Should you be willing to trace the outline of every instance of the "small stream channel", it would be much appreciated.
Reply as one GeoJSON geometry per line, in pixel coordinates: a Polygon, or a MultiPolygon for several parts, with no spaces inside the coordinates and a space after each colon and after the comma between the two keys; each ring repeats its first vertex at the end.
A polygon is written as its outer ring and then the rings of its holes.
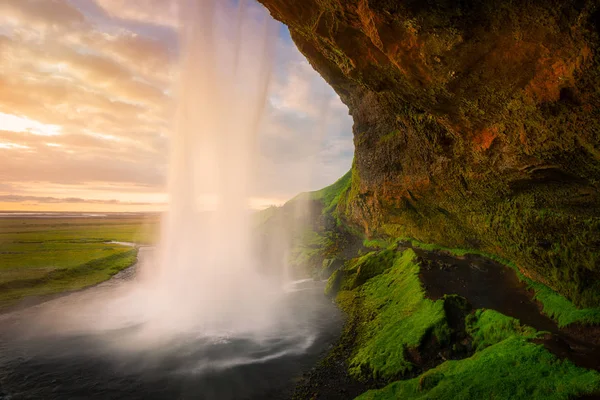
{"type": "Polygon", "coordinates": [[[548,331],[549,335],[539,341],[551,352],[562,359],[567,358],[577,365],[590,369],[600,370],[600,350],[598,334],[600,329],[579,327],[559,328],[556,322],[542,313],[540,305],[533,297],[533,292],[528,289],[527,285],[519,280],[514,270],[490,259],[476,255],[454,256],[442,251],[428,251],[417,248],[412,248],[420,258],[421,266],[420,277],[429,299],[436,300],[447,294],[456,294],[466,298],[474,308],[492,309],[519,320],[523,324],[528,325],[539,331],[548,331]]]}

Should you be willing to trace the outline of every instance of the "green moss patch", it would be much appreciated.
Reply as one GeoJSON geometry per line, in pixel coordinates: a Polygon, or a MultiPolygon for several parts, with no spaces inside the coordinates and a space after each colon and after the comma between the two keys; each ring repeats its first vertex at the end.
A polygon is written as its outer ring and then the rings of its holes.
{"type": "Polygon", "coordinates": [[[574,396],[596,392],[600,387],[600,373],[577,367],[569,361],[560,361],[542,346],[529,342],[539,334],[533,328],[519,324],[518,320],[504,315],[492,310],[477,310],[466,319],[467,329],[473,340],[472,346],[477,351],[472,357],[455,361],[448,361],[414,379],[395,382],[380,390],[372,390],[362,395],[357,399],[368,400],[397,398],[414,399],[488,399],[568,399],[574,396]]]}
{"type": "Polygon", "coordinates": [[[364,239],[363,242],[363,246],[367,248],[374,249],[384,249],[389,247],[394,244],[394,240],[386,239],[379,238],[377,239],[364,239]]]}
{"type": "Polygon", "coordinates": [[[529,326],[521,325],[518,320],[507,316],[493,310],[477,310],[474,314],[468,315],[466,323],[468,332],[473,337],[473,348],[479,351],[514,336],[521,336],[531,338],[537,336],[537,331],[529,326]]]}
{"type": "Polygon", "coordinates": [[[600,325],[600,307],[596,308],[589,308],[579,309],[570,301],[543,284],[524,277],[523,278],[535,292],[535,299],[542,303],[544,313],[557,321],[560,327],[564,327],[572,324],[593,325],[600,325]]]}
{"type": "Polygon", "coordinates": [[[319,200],[323,203],[324,207],[324,212],[329,212],[333,210],[338,204],[344,192],[349,189],[351,184],[352,178],[352,171],[348,171],[345,175],[333,184],[329,186],[318,191],[312,192],[311,195],[312,199],[319,200]]]}
{"type": "MultiPolygon", "coordinates": [[[[418,275],[419,269],[414,251],[409,249],[400,254],[396,254],[390,268],[383,270],[380,274],[370,278],[352,292],[354,297],[347,290],[339,293],[337,297],[338,304],[348,313],[351,319],[360,321],[358,329],[358,346],[349,361],[350,373],[358,379],[389,379],[413,370],[413,364],[406,358],[406,350],[420,346],[425,334],[431,331],[441,341],[449,334],[446,322],[443,301],[434,302],[425,298],[418,275]]],[[[389,257],[391,249],[380,253],[374,252],[360,258],[358,263],[361,267],[389,257]]],[[[346,283],[342,282],[342,287],[356,287],[357,275],[346,272],[346,283]]],[[[354,265],[348,269],[357,271],[361,268],[354,265]]],[[[338,274],[331,277],[331,281],[340,279],[338,274]]]]}
{"type": "MultiPolygon", "coordinates": [[[[449,315],[448,309],[465,302],[458,296],[447,296],[437,301],[426,299],[419,277],[420,268],[415,251],[394,252],[391,246],[385,250],[371,252],[351,262],[332,276],[329,282],[329,291],[336,287],[341,289],[336,298],[338,304],[349,316],[346,334],[351,326],[356,336],[347,360],[350,375],[358,380],[381,383],[394,382],[381,389],[369,391],[360,396],[360,400],[389,399],[393,398],[422,399],[492,398],[497,399],[568,399],[580,395],[597,392],[600,388],[600,373],[578,367],[568,360],[560,360],[541,345],[531,342],[540,335],[535,329],[520,324],[518,320],[492,310],[478,310],[455,322],[449,315]],[[471,349],[463,360],[451,360],[425,367],[415,364],[411,353],[426,350],[432,346],[442,348],[453,348],[458,345],[471,349]],[[395,255],[391,266],[382,266],[379,273],[356,286],[356,277],[360,266],[389,259],[388,251],[395,255]],[[456,323],[463,324],[467,336],[457,341],[456,323]],[[416,378],[393,382],[419,372],[427,370],[416,378]]],[[[467,254],[462,250],[455,253],[467,254]]]]}
{"type": "Polygon", "coordinates": [[[575,396],[594,392],[600,388],[600,376],[598,372],[582,369],[567,361],[558,360],[541,346],[528,342],[525,337],[514,335],[477,353],[470,358],[458,361],[448,361],[417,378],[393,383],[380,390],[369,391],[357,398],[361,400],[400,399],[501,399],[511,400],[520,399],[526,400],[569,399],[575,396]]]}

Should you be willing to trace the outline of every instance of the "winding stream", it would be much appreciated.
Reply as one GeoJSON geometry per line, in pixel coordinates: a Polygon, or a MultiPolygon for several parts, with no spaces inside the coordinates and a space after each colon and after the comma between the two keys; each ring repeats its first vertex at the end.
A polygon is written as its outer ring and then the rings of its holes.
{"type": "Polygon", "coordinates": [[[546,331],[551,333],[540,341],[549,351],[561,358],[567,358],[576,364],[585,368],[600,370],[600,347],[596,335],[599,331],[595,329],[559,328],[556,322],[542,313],[539,305],[533,298],[533,294],[524,283],[519,281],[514,271],[506,266],[484,257],[475,255],[456,257],[441,251],[427,251],[417,248],[413,248],[421,260],[422,267],[420,277],[429,298],[436,300],[447,294],[457,294],[467,299],[474,308],[492,309],[517,319],[523,324],[529,325],[539,331],[546,331]]]}

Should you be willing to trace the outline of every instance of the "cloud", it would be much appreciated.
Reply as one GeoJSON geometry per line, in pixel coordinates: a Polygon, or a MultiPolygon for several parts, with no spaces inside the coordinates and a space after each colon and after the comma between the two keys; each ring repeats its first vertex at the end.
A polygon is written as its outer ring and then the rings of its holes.
{"type": "Polygon", "coordinates": [[[260,156],[257,193],[277,197],[289,198],[301,191],[320,189],[332,183],[349,170],[352,162],[353,153],[352,130],[352,121],[345,106],[330,86],[317,74],[287,36],[278,40],[276,68],[273,75],[270,100],[267,106],[259,139],[260,156]]]}
{"type": "Polygon", "coordinates": [[[176,2],[172,0],[95,0],[97,4],[109,15],[114,18],[150,24],[154,24],[164,26],[173,27],[177,26],[177,13],[176,2]]]}
{"type": "Polygon", "coordinates": [[[51,64],[59,66],[60,73],[64,76],[73,78],[88,89],[103,92],[107,96],[111,96],[123,101],[159,108],[167,100],[164,92],[165,88],[160,88],[136,78],[135,74],[128,66],[106,56],[88,53],[81,53],[70,48],[57,46],[55,52],[45,54],[45,61],[51,64]]]}
{"type": "Polygon", "coordinates": [[[101,132],[125,137],[139,134],[161,136],[169,125],[168,110],[170,103],[163,90],[138,80],[132,72],[106,57],[89,54],[81,54],[71,49],[61,47],[43,52],[36,58],[34,48],[28,48],[9,38],[4,37],[0,44],[7,51],[2,52],[4,68],[0,72],[0,112],[22,116],[46,124],[61,125],[65,132],[77,132],[86,131],[101,132]],[[6,58],[16,59],[11,67],[7,67],[6,58]],[[54,64],[55,71],[45,71],[54,64]]]}
{"type": "Polygon", "coordinates": [[[172,78],[176,60],[176,50],[164,42],[128,31],[122,31],[117,34],[113,35],[104,34],[100,36],[91,37],[87,39],[87,45],[92,46],[103,54],[108,55],[124,65],[134,66],[135,72],[156,83],[165,85],[170,83],[172,78]]]}
{"type": "Polygon", "coordinates": [[[0,171],[0,180],[6,181],[63,183],[80,184],[103,181],[132,184],[136,183],[152,185],[159,188],[164,186],[166,179],[164,161],[151,154],[139,154],[131,150],[122,149],[117,146],[101,150],[90,148],[86,148],[75,151],[43,145],[38,147],[20,151],[16,149],[0,149],[0,155],[3,159],[3,167],[0,171]],[[1,152],[10,152],[5,155],[1,152]]]}
{"type": "Polygon", "coordinates": [[[80,204],[84,203],[89,204],[123,205],[132,205],[137,206],[154,205],[158,203],[130,202],[125,202],[113,199],[109,200],[86,199],[82,198],[61,198],[51,197],[33,196],[11,195],[0,195],[0,203],[4,202],[11,203],[19,203],[30,202],[48,204],[65,203],[76,204],[80,204]]]}
{"type": "MultiPolygon", "coordinates": [[[[173,83],[176,77],[179,46],[176,42],[177,12],[171,0],[0,0],[0,94],[0,181],[7,182],[13,188],[0,188],[7,195],[62,199],[64,192],[74,199],[113,197],[123,201],[129,198],[142,199],[164,191],[167,165],[168,139],[174,107],[171,96],[173,83]],[[17,129],[1,117],[5,113],[34,122],[40,133],[57,125],[59,134],[51,137],[36,135],[29,129],[17,129]],[[34,193],[24,187],[36,188],[34,193]]],[[[280,36],[277,40],[270,95],[259,136],[259,180],[255,194],[257,198],[276,199],[290,198],[300,191],[319,188],[333,182],[350,168],[352,157],[351,119],[338,97],[301,55],[287,36],[280,36]]]]}
{"type": "Polygon", "coordinates": [[[329,106],[331,98],[337,98],[332,89],[323,82],[321,77],[317,75],[310,65],[306,60],[295,60],[289,64],[283,82],[276,82],[275,89],[274,106],[288,112],[298,113],[313,118],[318,118],[322,116],[329,106]]]}
{"type": "Polygon", "coordinates": [[[65,0],[2,0],[0,3],[0,20],[19,26],[20,28],[53,29],[60,29],[77,27],[80,28],[85,25],[85,18],[83,14],[65,0]]]}
{"type": "MultiPolygon", "coordinates": [[[[169,123],[164,110],[153,110],[147,106],[128,103],[117,99],[109,99],[101,94],[74,84],[66,84],[53,80],[22,82],[5,80],[0,77],[0,113],[25,116],[33,121],[32,125],[39,126],[39,130],[43,131],[44,124],[60,126],[63,134],[73,137],[80,136],[87,132],[103,133],[125,140],[139,141],[139,146],[143,147],[158,140],[164,133],[169,123]]],[[[11,128],[0,117],[0,123],[4,123],[0,128],[11,128]]],[[[50,125],[49,131],[56,131],[50,125]]]]}

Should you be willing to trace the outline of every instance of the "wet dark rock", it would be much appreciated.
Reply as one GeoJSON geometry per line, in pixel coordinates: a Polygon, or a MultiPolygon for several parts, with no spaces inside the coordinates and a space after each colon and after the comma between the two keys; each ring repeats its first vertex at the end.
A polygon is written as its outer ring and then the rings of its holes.
{"type": "MultiPolygon", "coordinates": [[[[420,276],[428,297],[434,300],[446,298],[445,309],[449,323],[454,333],[451,343],[461,343],[464,339],[468,339],[466,334],[461,334],[460,327],[465,315],[473,308],[492,309],[517,319],[523,324],[528,325],[539,331],[550,332],[537,342],[544,345],[548,350],[561,359],[567,359],[584,368],[600,370],[600,327],[584,327],[575,325],[561,328],[551,319],[542,313],[538,304],[533,298],[533,294],[524,283],[519,281],[514,270],[481,256],[469,255],[457,259],[450,255],[414,249],[421,259],[431,264],[439,263],[443,265],[451,263],[454,267],[451,271],[441,268],[421,269],[420,276]],[[449,302],[448,295],[452,295],[453,301],[449,302]]],[[[464,355],[469,354],[468,341],[464,355]]]]}
{"type": "Polygon", "coordinates": [[[320,278],[323,279],[327,279],[337,270],[342,267],[345,261],[345,260],[338,258],[334,258],[332,259],[325,259],[323,262],[322,268],[320,274],[320,278]]]}

